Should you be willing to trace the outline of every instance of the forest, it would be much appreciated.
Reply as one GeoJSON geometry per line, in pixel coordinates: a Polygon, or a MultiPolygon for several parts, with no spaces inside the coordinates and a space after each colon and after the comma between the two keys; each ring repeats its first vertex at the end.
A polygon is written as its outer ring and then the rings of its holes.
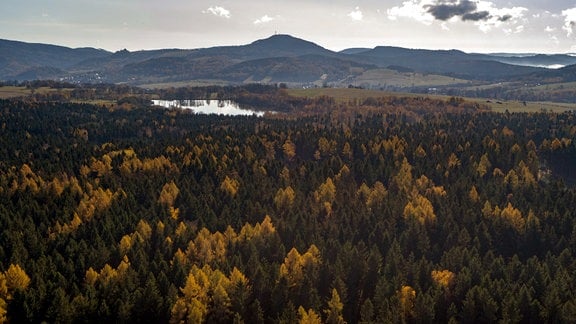
{"type": "Polygon", "coordinates": [[[574,166],[576,162],[576,116],[572,113],[495,113],[461,98],[385,97],[340,103],[331,98],[292,98],[275,89],[247,88],[239,89],[194,89],[218,99],[228,93],[260,107],[284,107],[274,115],[240,117],[194,114],[185,110],[154,107],[141,100],[125,100],[114,107],[58,100],[0,99],[0,323],[92,323],[96,322],[187,323],[571,323],[576,317],[576,195],[574,166]]]}

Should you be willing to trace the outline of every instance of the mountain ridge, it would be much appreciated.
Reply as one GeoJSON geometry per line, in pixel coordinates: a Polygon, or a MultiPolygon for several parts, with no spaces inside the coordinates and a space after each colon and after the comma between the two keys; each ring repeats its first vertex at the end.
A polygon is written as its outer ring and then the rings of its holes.
{"type": "Polygon", "coordinates": [[[396,71],[412,71],[416,73],[435,74],[473,81],[507,80],[528,75],[546,74],[546,70],[539,66],[563,66],[576,64],[576,57],[561,54],[555,55],[514,56],[466,53],[459,50],[439,50],[411,49],[384,45],[371,48],[352,48],[338,52],[331,51],[315,43],[286,34],[277,34],[257,40],[245,45],[221,46],[193,49],[167,49],[109,52],[104,50],[84,47],[75,49],[57,45],[30,43],[0,39],[0,80],[27,80],[37,78],[56,79],[77,82],[103,82],[140,84],[193,81],[198,80],[217,80],[230,83],[255,82],[289,82],[298,84],[335,82],[342,86],[344,81],[353,83],[355,77],[371,69],[392,69],[396,71]]]}

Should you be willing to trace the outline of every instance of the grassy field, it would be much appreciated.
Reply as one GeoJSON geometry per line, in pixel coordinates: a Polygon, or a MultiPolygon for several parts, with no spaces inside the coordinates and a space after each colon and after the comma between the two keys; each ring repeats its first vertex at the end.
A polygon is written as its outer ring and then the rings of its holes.
{"type": "Polygon", "coordinates": [[[469,81],[440,75],[415,73],[404,73],[388,69],[376,69],[372,70],[369,70],[355,78],[355,84],[368,84],[374,86],[385,88],[388,86],[393,87],[430,87],[443,86],[457,84],[465,84],[470,82],[469,81]]]}
{"type": "Polygon", "coordinates": [[[0,87],[0,99],[6,99],[10,98],[26,96],[31,94],[31,90],[25,87],[7,86],[2,86],[4,87],[0,87]]]}
{"type": "Polygon", "coordinates": [[[353,88],[318,88],[298,89],[294,88],[292,89],[286,89],[289,95],[297,97],[308,97],[313,98],[321,96],[326,96],[334,98],[338,102],[347,102],[351,100],[363,100],[371,97],[373,98],[390,96],[411,97],[427,97],[444,99],[449,98],[449,96],[429,94],[406,93],[378,90],[373,90],[353,88]]]}
{"type": "MultiPolygon", "coordinates": [[[[363,100],[370,97],[396,96],[419,97],[424,96],[434,98],[448,100],[449,96],[429,94],[424,94],[404,93],[374,90],[370,90],[351,88],[312,88],[308,89],[286,89],[289,95],[300,97],[312,97],[325,96],[332,97],[338,102],[348,102],[352,100],[363,100]]],[[[548,102],[530,102],[510,101],[500,101],[492,99],[472,98],[465,98],[466,100],[478,103],[489,107],[496,112],[536,112],[545,111],[560,112],[576,110],[576,104],[548,102]]],[[[31,90],[25,87],[4,86],[0,88],[0,99],[4,99],[27,96],[33,93],[31,90]]],[[[182,86],[198,86],[201,84],[193,83],[169,83],[165,84],[157,84],[149,88],[162,88],[182,86]]],[[[104,105],[109,106],[115,104],[116,100],[76,100],[76,102],[90,103],[98,105],[104,105]]],[[[34,90],[37,93],[45,93],[59,90],[48,88],[39,88],[34,90]]],[[[565,87],[575,87],[576,83],[561,84],[565,87]]],[[[551,86],[541,86],[543,91],[545,87],[551,86]]],[[[554,85],[560,87],[561,85],[554,85]]]]}
{"type": "MultiPolygon", "coordinates": [[[[369,97],[396,96],[421,97],[423,96],[447,100],[450,96],[426,94],[401,93],[372,90],[341,88],[311,88],[309,89],[289,89],[288,93],[293,96],[304,97],[312,97],[324,96],[333,97],[338,102],[348,102],[351,100],[363,100],[369,97]]],[[[478,103],[489,107],[496,112],[536,112],[545,111],[560,112],[576,110],[576,104],[559,103],[549,102],[527,102],[525,103],[517,101],[499,101],[490,99],[474,98],[464,98],[466,100],[478,103]]]]}
{"type": "MultiPolygon", "coordinates": [[[[32,90],[28,88],[24,87],[10,86],[2,86],[0,89],[0,99],[4,99],[27,96],[32,94],[32,90]]],[[[35,93],[45,94],[50,92],[59,91],[59,89],[56,89],[48,87],[42,87],[34,89],[35,93]]],[[[61,92],[68,89],[60,89],[61,92]]]]}
{"type": "Polygon", "coordinates": [[[189,87],[193,87],[212,86],[216,85],[217,86],[226,86],[230,84],[226,81],[214,80],[198,80],[196,81],[187,81],[177,82],[155,83],[151,83],[138,86],[142,88],[153,89],[164,89],[168,88],[189,87]]]}
{"type": "Polygon", "coordinates": [[[489,106],[493,111],[498,112],[503,112],[507,111],[512,112],[539,112],[543,111],[558,112],[562,112],[576,110],[576,104],[565,103],[543,102],[526,102],[525,106],[523,102],[515,101],[500,101],[500,103],[494,101],[488,102],[485,100],[472,98],[466,100],[477,101],[483,103],[489,106]]]}

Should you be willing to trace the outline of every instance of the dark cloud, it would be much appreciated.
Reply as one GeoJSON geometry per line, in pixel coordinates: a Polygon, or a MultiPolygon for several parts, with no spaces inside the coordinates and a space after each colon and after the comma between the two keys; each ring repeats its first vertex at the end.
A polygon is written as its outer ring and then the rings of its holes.
{"type": "Polygon", "coordinates": [[[461,0],[456,2],[452,1],[447,2],[441,1],[435,5],[430,5],[426,6],[428,13],[429,13],[439,20],[445,21],[455,17],[460,17],[464,21],[475,21],[486,20],[491,17],[489,12],[485,11],[477,11],[477,3],[469,0],[461,0]]]}
{"type": "Polygon", "coordinates": [[[502,22],[505,22],[511,19],[512,18],[514,17],[511,15],[505,15],[498,18],[498,20],[502,22]]]}
{"type": "Polygon", "coordinates": [[[490,13],[487,11],[477,11],[479,12],[467,13],[463,15],[462,15],[461,19],[464,21],[475,21],[486,20],[490,18],[490,13]]]}

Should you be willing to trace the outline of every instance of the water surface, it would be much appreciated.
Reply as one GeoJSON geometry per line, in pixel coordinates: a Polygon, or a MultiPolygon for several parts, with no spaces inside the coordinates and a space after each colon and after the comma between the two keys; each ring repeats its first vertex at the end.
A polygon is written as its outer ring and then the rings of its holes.
{"type": "Polygon", "coordinates": [[[264,112],[245,109],[242,109],[237,103],[227,100],[152,100],[154,105],[169,108],[176,108],[189,109],[198,114],[214,114],[232,116],[248,116],[255,115],[260,117],[264,115],[264,112]]]}

